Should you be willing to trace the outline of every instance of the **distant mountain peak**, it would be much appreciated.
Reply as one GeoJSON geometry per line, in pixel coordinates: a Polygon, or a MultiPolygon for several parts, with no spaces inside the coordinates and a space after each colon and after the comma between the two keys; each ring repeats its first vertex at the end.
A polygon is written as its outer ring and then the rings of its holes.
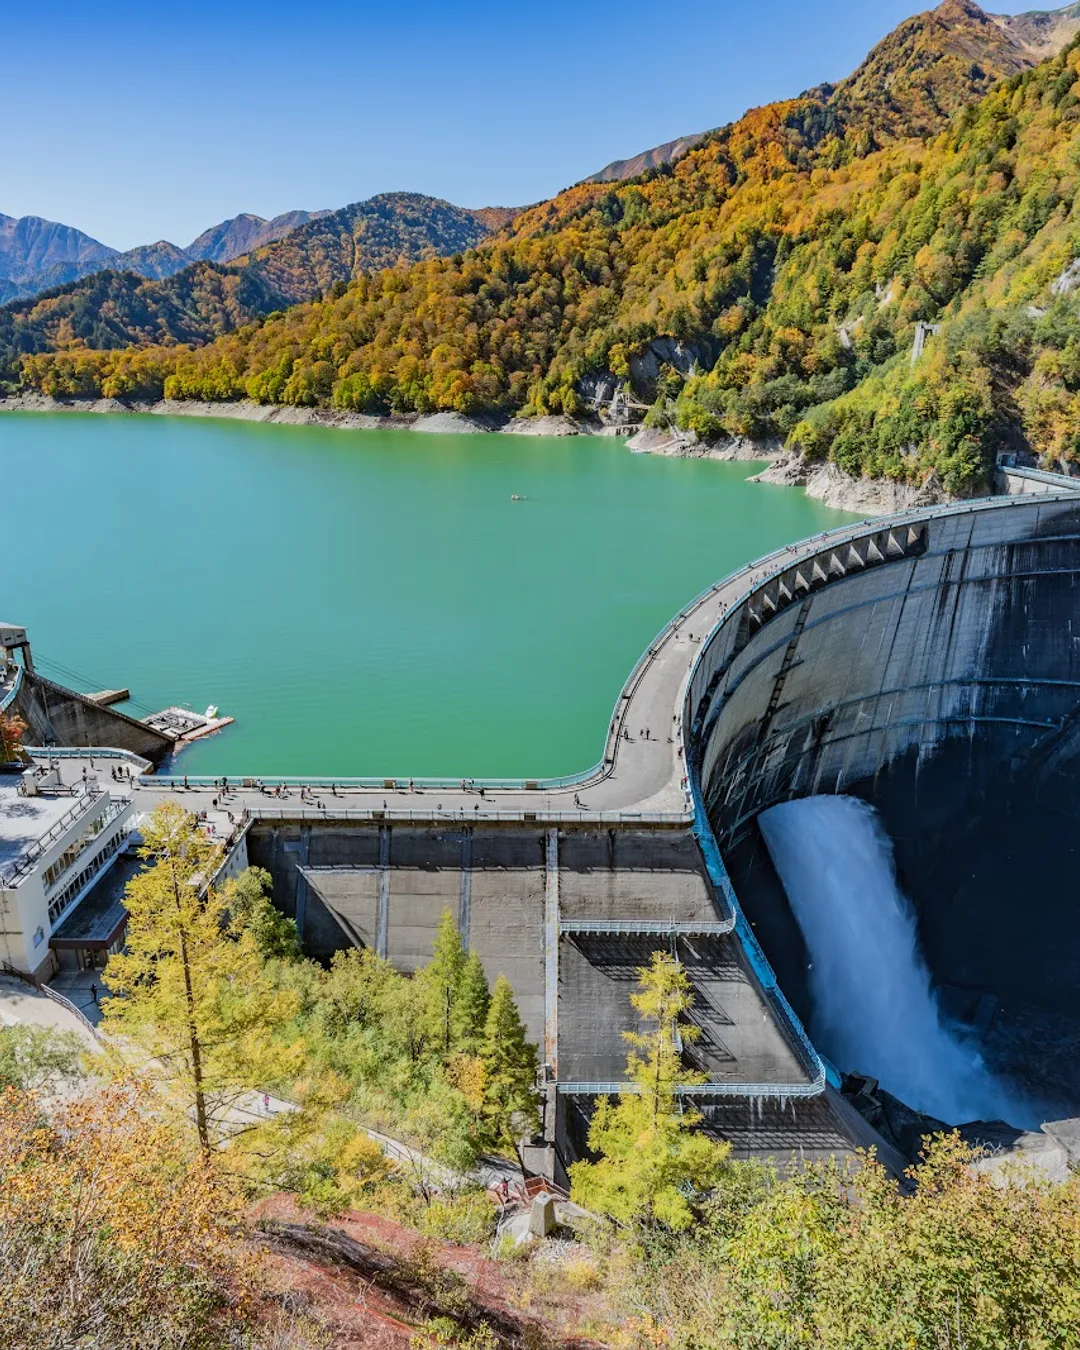
{"type": "Polygon", "coordinates": [[[703,132],[677,138],[627,159],[614,161],[584,181],[599,183],[624,181],[679,158],[700,143],[708,133],[703,132]]]}
{"type": "MultiPolygon", "coordinates": [[[[858,105],[859,111],[871,115],[878,105],[878,128],[904,135],[933,129],[960,106],[980,96],[996,80],[1016,74],[1057,53],[1080,32],[1080,0],[1060,9],[1003,16],[989,13],[973,0],[941,0],[937,7],[904,20],[878,44],[854,73],[838,83],[822,84],[806,92],[806,98],[858,105]]],[[[681,158],[712,133],[702,132],[684,136],[609,165],[582,181],[596,183],[625,181],[681,158]]]]}
{"type": "Polygon", "coordinates": [[[296,210],[284,213],[269,220],[251,213],[242,213],[209,228],[190,244],[185,251],[190,258],[224,263],[235,259],[282,238],[293,230],[313,220],[328,215],[329,210],[312,211],[296,210]]]}
{"type": "Polygon", "coordinates": [[[988,15],[974,0],[943,0],[933,12],[938,19],[944,22],[951,22],[967,20],[978,22],[990,22],[988,15]]]}

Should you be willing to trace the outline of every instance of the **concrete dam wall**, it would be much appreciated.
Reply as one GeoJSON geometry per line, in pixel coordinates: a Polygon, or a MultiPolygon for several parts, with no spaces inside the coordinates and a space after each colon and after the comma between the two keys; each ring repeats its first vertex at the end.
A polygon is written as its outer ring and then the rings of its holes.
{"type": "Polygon", "coordinates": [[[126,715],[43,677],[35,671],[23,671],[12,708],[25,722],[28,729],[27,742],[43,746],[110,748],[128,751],[154,763],[163,761],[176,748],[173,739],[126,715]]]}
{"type": "MultiPolygon", "coordinates": [[[[449,908],[492,981],[500,972],[510,979],[549,1086],[549,1137],[557,1139],[562,1166],[581,1153],[594,1095],[623,1080],[627,1051],[622,1032],[638,1028],[629,997],[654,950],[677,951],[693,982],[702,1036],[690,1056],[711,1082],[730,1086],[761,1084],[779,1096],[801,1090],[808,1094],[801,1113],[785,1111],[774,1144],[782,1150],[808,1144],[803,1117],[822,1118],[822,1153],[848,1147],[848,1139],[823,1103],[809,1100],[821,1091],[802,1045],[770,1005],[732,929],[733,921],[714,889],[697,842],[689,828],[555,826],[337,822],[255,819],[247,836],[248,858],[273,874],[275,902],[299,924],[308,953],[325,958],[349,945],[369,945],[407,972],[429,960],[439,916],[449,908]]],[[[742,1101],[735,1108],[735,1137],[744,1155],[770,1147],[742,1101]]]]}
{"type": "MultiPolygon", "coordinates": [[[[874,805],[895,848],[899,885],[915,908],[918,938],[941,1010],[975,1038],[989,1065],[1040,1104],[1041,1119],[1080,1114],[1080,933],[1072,916],[1080,760],[1080,495],[1042,493],[929,509],[847,527],[779,551],[717,584],[676,616],[642,656],[618,701],[601,763],[570,780],[476,785],[396,779],[307,784],[287,802],[252,779],[229,784],[228,808],[250,813],[249,859],[272,872],[275,901],[297,920],[309,953],[323,957],[352,944],[370,945],[406,972],[428,959],[439,915],[449,907],[490,974],[509,977],[540,1056],[547,1093],[545,1128],[556,1174],[581,1153],[595,1096],[620,1090],[637,972],[657,950],[676,953],[692,981],[701,1040],[686,1053],[709,1080],[692,1094],[708,1126],[733,1142],[737,1155],[823,1156],[882,1141],[839,1093],[840,1071],[874,1074],[874,1063],[828,1065],[816,1047],[806,945],[762,839],[757,818],[776,804],[819,794],[850,794],[874,805]]],[[[145,810],[171,792],[195,810],[222,791],[219,780],[146,778],[138,790],[145,810]]]]}
{"type": "MultiPolygon", "coordinates": [[[[946,1014],[970,1025],[992,1066],[1061,1115],[1080,1111],[1080,934],[1075,923],[1076,829],[1080,806],[1080,505],[1075,498],[1030,497],[942,510],[867,532],[861,540],[797,550],[789,567],[746,595],[713,633],[701,656],[687,698],[688,749],[703,805],[747,921],[743,934],[750,947],[759,942],[797,1013],[812,1026],[807,951],[757,829],[757,816],[776,803],[821,793],[847,793],[875,804],[894,843],[899,882],[916,909],[919,939],[946,1014]]],[[[839,1065],[844,1070],[873,1073],[874,1065],[839,1065]]]]}

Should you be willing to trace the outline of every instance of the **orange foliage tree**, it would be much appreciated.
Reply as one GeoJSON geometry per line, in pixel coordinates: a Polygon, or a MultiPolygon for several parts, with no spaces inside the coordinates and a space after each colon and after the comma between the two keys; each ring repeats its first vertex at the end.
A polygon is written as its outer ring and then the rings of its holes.
{"type": "Polygon", "coordinates": [[[47,1115],[36,1095],[11,1088],[0,1096],[0,1286],[4,1289],[3,1343],[7,1350],[46,1346],[138,1347],[142,1350],[184,1346],[225,1346],[248,1306],[251,1257],[237,1240],[238,1197],[215,1168],[190,1147],[186,1133],[162,1122],[145,1090],[127,1085],[116,1085],[70,1102],[47,1115]]]}
{"type": "Polygon", "coordinates": [[[0,762],[8,762],[22,758],[21,740],[27,728],[25,722],[15,714],[6,714],[0,711],[0,762]]]}

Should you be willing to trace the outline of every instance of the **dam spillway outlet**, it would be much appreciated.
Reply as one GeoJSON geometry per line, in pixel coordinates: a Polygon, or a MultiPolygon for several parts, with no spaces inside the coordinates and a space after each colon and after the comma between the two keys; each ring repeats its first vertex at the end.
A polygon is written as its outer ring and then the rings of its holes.
{"type": "Polygon", "coordinates": [[[997,1120],[1038,1127],[1031,1110],[987,1069],[976,1046],[945,1025],[919,943],[914,910],[897,884],[893,847],[873,806],[844,795],[810,797],[775,806],[761,815],[758,824],[806,945],[811,1006],[811,1034],[819,1048],[845,1072],[874,1076],[886,1090],[917,1111],[952,1124],[997,1120]]]}

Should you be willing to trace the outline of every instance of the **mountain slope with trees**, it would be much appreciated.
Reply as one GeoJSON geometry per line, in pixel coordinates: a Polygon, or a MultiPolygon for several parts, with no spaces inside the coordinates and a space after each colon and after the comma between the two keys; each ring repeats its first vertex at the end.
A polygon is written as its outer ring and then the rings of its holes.
{"type": "Polygon", "coordinates": [[[650,421],[673,421],[705,438],[781,439],[810,458],[830,458],[852,473],[920,483],[931,471],[953,493],[983,485],[995,449],[1026,444],[1052,458],[1080,458],[1080,376],[1070,340],[1072,263],[1080,253],[1080,226],[1074,217],[1080,158],[1080,56],[1075,48],[980,92],[1002,54],[999,28],[967,0],[948,0],[938,10],[902,25],[848,82],[748,113],[670,165],[622,185],[582,184],[520,215],[506,232],[475,251],[362,276],[338,294],[242,329],[200,350],[49,354],[28,358],[23,376],[31,387],[62,396],[236,398],[373,412],[392,410],[581,414],[596,390],[621,380],[654,405],[650,421]],[[911,354],[919,323],[944,325],[914,369],[911,354]],[[970,58],[980,33],[988,42],[979,63],[970,58]],[[941,109],[933,135],[926,122],[935,105],[941,109]],[[889,67],[891,86],[870,78],[889,67]]]}
{"type": "MultiPolygon", "coordinates": [[[[172,245],[161,244],[137,251],[140,267],[124,268],[133,255],[116,255],[106,269],[33,298],[12,302],[0,308],[0,358],[52,350],[115,349],[132,345],[203,344],[272,312],[344,285],[366,272],[474,247],[514,212],[493,208],[473,213],[418,194],[386,194],[313,219],[252,254],[227,266],[204,261],[177,268],[170,265],[172,245]],[[149,268],[161,276],[148,280],[136,273],[149,268]]],[[[227,244],[209,239],[206,247],[219,250],[227,244]]]]}
{"type": "Polygon", "coordinates": [[[116,349],[135,344],[145,345],[207,342],[280,306],[280,298],[270,292],[256,275],[200,261],[163,280],[148,280],[130,271],[100,270],[88,277],[29,300],[18,301],[0,308],[0,352],[30,353],[48,350],[116,349]]]}
{"type": "Polygon", "coordinates": [[[287,303],[295,303],[350,282],[364,273],[442,255],[462,252],[479,244],[491,231],[475,213],[416,193],[386,193],[335,211],[302,226],[238,263],[254,272],[265,285],[287,303]]]}
{"type": "Polygon", "coordinates": [[[184,249],[166,240],[120,252],[73,228],[34,217],[15,218],[0,215],[0,304],[39,298],[43,293],[93,276],[98,271],[130,272],[149,280],[165,280],[196,262],[234,264],[270,274],[280,286],[278,301],[286,304],[308,299],[335,282],[348,281],[361,272],[472,246],[513,219],[517,209],[493,207],[466,211],[415,193],[388,193],[332,211],[289,211],[269,220],[245,213],[211,226],[184,249]],[[314,226],[298,240],[282,241],[305,226],[314,226]]]}
{"type": "MultiPolygon", "coordinates": [[[[947,0],[935,11],[911,17],[885,38],[852,77],[835,85],[823,84],[809,94],[843,104],[848,111],[891,111],[906,130],[933,130],[974,95],[985,91],[998,79],[1016,73],[1060,52],[1080,31],[1080,3],[1053,12],[1035,11],[1014,16],[989,15],[967,0],[947,0]]],[[[588,178],[586,182],[622,182],[675,161],[714,132],[702,132],[678,138],[626,159],[618,160],[588,178]]]]}

